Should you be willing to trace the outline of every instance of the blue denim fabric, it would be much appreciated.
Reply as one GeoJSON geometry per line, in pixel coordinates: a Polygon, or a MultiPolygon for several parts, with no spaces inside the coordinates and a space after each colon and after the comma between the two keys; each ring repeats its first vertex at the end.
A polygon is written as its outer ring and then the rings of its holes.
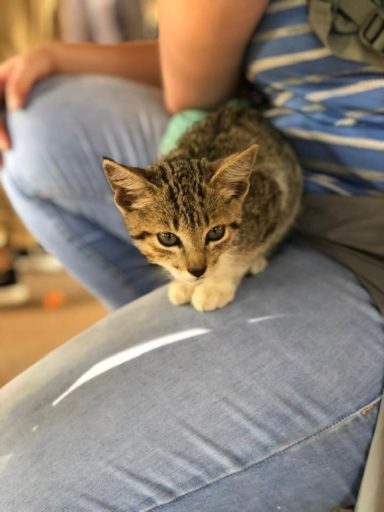
{"type": "Polygon", "coordinates": [[[156,267],[148,265],[145,259],[131,243],[121,217],[112,199],[112,194],[102,169],[102,157],[106,156],[129,165],[146,166],[155,160],[158,145],[169,117],[162,104],[161,93],[158,89],[119,79],[96,76],[61,76],[51,78],[38,84],[34,89],[26,109],[11,113],[8,120],[14,148],[5,154],[4,183],[7,192],[21,218],[44,246],[61,260],[70,272],[110,308],[116,308],[149,291],[167,280],[165,274],[156,267]]]}
{"type": "Polygon", "coordinates": [[[384,337],[383,320],[351,273],[300,241],[293,238],[275,256],[263,274],[245,279],[234,304],[210,314],[197,313],[190,306],[176,307],[168,303],[164,287],[126,306],[51,354],[0,390],[0,510],[6,512],[115,512],[328,512],[333,505],[354,505],[375,423],[383,384],[384,337]]]}

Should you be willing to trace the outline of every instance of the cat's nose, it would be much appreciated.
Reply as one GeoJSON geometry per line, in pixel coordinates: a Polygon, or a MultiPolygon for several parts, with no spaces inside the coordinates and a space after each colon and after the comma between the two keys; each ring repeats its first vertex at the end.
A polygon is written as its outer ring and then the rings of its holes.
{"type": "Polygon", "coordinates": [[[188,272],[194,276],[198,278],[202,276],[205,272],[207,267],[202,267],[200,268],[194,268],[188,269],[188,272]]]}

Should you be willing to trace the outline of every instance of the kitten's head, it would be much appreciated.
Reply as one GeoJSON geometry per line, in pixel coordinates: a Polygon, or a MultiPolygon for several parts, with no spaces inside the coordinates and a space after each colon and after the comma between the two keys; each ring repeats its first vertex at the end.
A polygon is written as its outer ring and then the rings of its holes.
{"type": "Polygon", "coordinates": [[[177,279],[191,281],[209,274],[217,263],[220,257],[236,244],[238,231],[242,216],[242,205],[249,188],[249,179],[252,172],[258,147],[254,145],[244,151],[215,162],[210,162],[205,159],[197,160],[165,160],[151,166],[147,170],[131,167],[126,167],[109,159],[104,159],[103,164],[106,175],[114,194],[115,202],[122,214],[131,236],[142,253],[151,261],[167,269],[177,279]]]}

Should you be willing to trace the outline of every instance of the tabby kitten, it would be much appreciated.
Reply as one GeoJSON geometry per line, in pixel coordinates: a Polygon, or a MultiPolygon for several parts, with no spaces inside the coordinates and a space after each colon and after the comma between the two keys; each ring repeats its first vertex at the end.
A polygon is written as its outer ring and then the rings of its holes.
{"type": "Polygon", "coordinates": [[[169,286],[169,300],[178,305],[190,302],[198,311],[208,311],[223,307],[234,299],[237,288],[245,274],[261,272],[266,266],[269,254],[291,227],[298,212],[301,193],[301,170],[292,150],[277,131],[256,110],[243,107],[225,106],[193,125],[181,138],[176,149],[146,169],[124,166],[109,159],[103,161],[104,170],[114,193],[115,202],[122,214],[131,236],[137,246],[149,260],[167,269],[175,279],[169,286]]]}

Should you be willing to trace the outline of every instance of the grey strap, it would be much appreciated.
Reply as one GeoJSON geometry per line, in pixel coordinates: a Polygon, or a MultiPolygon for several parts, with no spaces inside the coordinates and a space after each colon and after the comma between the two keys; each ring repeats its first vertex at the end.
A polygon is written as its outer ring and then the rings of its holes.
{"type": "Polygon", "coordinates": [[[330,49],[333,54],[346,59],[363,62],[384,70],[384,7],[381,0],[309,0],[309,22],[312,28],[324,45],[330,49]]]}
{"type": "Polygon", "coordinates": [[[338,9],[342,11],[348,15],[354,22],[357,26],[361,26],[367,19],[376,9],[377,5],[370,0],[337,0],[337,2],[332,2],[333,5],[337,4],[338,9]]]}

